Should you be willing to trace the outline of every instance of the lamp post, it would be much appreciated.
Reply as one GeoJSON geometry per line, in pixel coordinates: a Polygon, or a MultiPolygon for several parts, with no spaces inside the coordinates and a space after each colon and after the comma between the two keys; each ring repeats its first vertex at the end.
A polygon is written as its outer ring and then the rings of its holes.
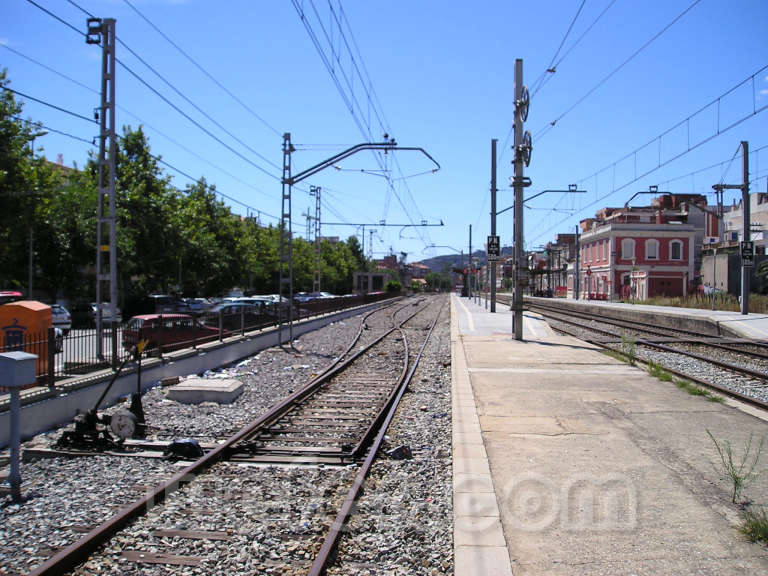
{"type": "MultiPolygon", "coordinates": [[[[34,276],[34,236],[35,208],[36,202],[34,190],[30,195],[33,200],[33,205],[29,228],[29,247],[28,270],[28,291],[27,298],[32,299],[34,276]]],[[[36,138],[44,136],[48,134],[48,130],[41,130],[30,134],[30,149],[35,178],[37,175],[37,171],[34,167],[35,153],[34,143],[36,138]]],[[[35,190],[38,188],[35,182],[35,190]]]]}
{"type": "Polygon", "coordinates": [[[712,299],[712,310],[715,311],[716,283],[716,265],[717,251],[717,247],[712,248],[714,252],[713,263],[713,276],[712,299]]]}

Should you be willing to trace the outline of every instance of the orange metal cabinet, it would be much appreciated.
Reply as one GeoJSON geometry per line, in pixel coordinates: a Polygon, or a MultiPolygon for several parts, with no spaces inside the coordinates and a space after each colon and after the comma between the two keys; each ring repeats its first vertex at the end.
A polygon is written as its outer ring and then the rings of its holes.
{"type": "Polygon", "coordinates": [[[38,355],[36,371],[38,375],[46,374],[48,370],[48,331],[52,326],[52,316],[51,307],[38,301],[19,301],[11,303],[0,305],[0,351],[6,352],[13,351],[22,351],[38,355]]]}

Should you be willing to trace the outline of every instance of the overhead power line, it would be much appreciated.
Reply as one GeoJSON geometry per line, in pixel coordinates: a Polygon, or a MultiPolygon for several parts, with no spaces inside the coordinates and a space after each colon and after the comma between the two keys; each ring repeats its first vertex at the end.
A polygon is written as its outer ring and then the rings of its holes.
{"type": "MultiPolygon", "coordinates": [[[[248,158],[218,137],[182,110],[135,72],[118,58],[115,58],[116,62],[121,65],[124,69],[138,81],[198,128],[245,162],[271,178],[280,181],[279,177],[273,174],[248,158]]],[[[80,35],[85,37],[87,35],[49,10],[46,9],[33,0],[26,0],[30,3],[80,35]]],[[[67,0],[71,4],[90,16],[90,13],[71,0],[67,0]]]]}
{"type": "Polygon", "coordinates": [[[563,118],[590,96],[637,56],[668,30],[696,6],[702,0],[695,0],[689,6],[627,58],[617,67],[595,85],[573,104],[547,125],[534,134],[534,141],[539,140],[547,133],[563,118]]]}
{"type": "MultiPolygon", "coordinates": [[[[565,59],[576,47],[581,41],[592,29],[611,7],[615,4],[616,0],[611,0],[608,4],[584,31],[562,55],[559,59],[545,69],[541,74],[539,78],[541,80],[535,91],[531,96],[531,99],[553,78],[556,71],[565,59]]],[[[501,147],[499,158],[499,164],[501,164],[502,160],[509,149],[508,145],[514,130],[514,123],[512,123],[501,147]]]]}
{"type": "MultiPolygon", "coordinates": [[[[13,119],[28,124],[33,124],[49,132],[58,134],[68,138],[82,142],[96,148],[98,146],[93,139],[89,140],[83,137],[77,136],[65,131],[54,128],[44,123],[40,122],[31,121],[18,116],[9,116],[13,119]]],[[[277,216],[269,213],[241,201],[215,188],[214,193],[219,196],[241,206],[251,212],[266,216],[277,221],[281,219],[277,216]]],[[[150,153],[149,156],[156,161],[171,170],[193,182],[198,182],[201,178],[196,178],[187,172],[179,168],[165,160],[161,157],[150,153]]],[[[173,186],[171,187],[181,193],[185,191],[173,186]]],[[[118,139],[124,140],[124,137],[118,135],[118,139]]],[[[298,223],[293,224],[298,225],[298,223]]]]}
{"type": "Polygon", "coordinates": [[[280,132],[266,120],[222,84],[168,36],[163,32],[128,0],[123,1],[141,18],[190,62],[223,91],[266,127],[278,136],[283,136],[280,132]]]}
{"type": "MultiPolygon", "coordinates": [[[[215,169],[242,185],[262,195],[271,199],[273,197],[253,184],[244,180],[222,167],[214,163],[204,156],[192,150],[183,144],[130,110],[118,105],[117,108],[122,112],[132,117],[137,120],[139,124],[150,129],[187,153],[215,169]]],[[[98,91],[49,66],[41,62],[5,45],[0,44],[0,46],[7,48],[17,55],[30,61],[48,71],[61,77],[70,82],[98,95],[98,91]]]]}
{"type": "MultiPolygon", "coordinates": [[[[758,107],[755,86],[755,78],[759,77],[768,70],[768,65],[766,65],[713,100],[646,143],[612,163],[584,178],[577,180],[576,184],[582,184],[609,170],[614,169],[620,164],[630,159],[634,160],[635,167],[633,177],[619,187],[614,184],[611,191],[599,197],[579,210],[581,212],[599,203],[630,185],[689,153],[753,117],[768,109],[768,102],[758,107]],[[752,87],[752,105],[747,112],[724,127],[720,126],[719,106],[722,99],[740,88],[751,83],[752,87]],[[690,138],[690,125],[692,120],[701,113],[712,108],[718,111],[716,127],[714,132],[692,144],[690,138]],[[685,126],[687,131],[687,146],[683,150],[663,159],[661,155],[662,143],[663,138],[670,135],[676,130],[685,126]],[[637,155],[645,149],[654,144],[658,145],[659,154],[657,164],[648,169],[641,169],[641,173],[637,173],[637,155]]],[[[541,233],[537,238],[549,232],[567,220],[567,218],[559,221],[553,226],[541,233]]]]}
{"type": "Polygon", "coordinates": [[[5,86],[0,86],[4,90],[25,98],[36,102],[69,115],[91,123],[98,124],[98,123],[95,119],[87,117],[72,111],[50,103],[41,99],[36,98],[29,95],[5,86]]]}
{"type": "MultiPolygon", "coordinates": [[[[329,21],[330,33],[323,21],[314,0],[309,0],[311,13],[304,9],[304,3],[297,0],[291,0],[302,22],[324,65],[361,134],[368,141],[374,141],[372,121],[376,121],[382,134],[392,134],[360,52],[340,1],[337,0],[338,10],[334,6],[333,0],[327,0],[330,13],[329,21]],[[322,39],[316,32],[310,20],[312,13],[321,31],[322,39]],[[364,109],[357,96],[361,88],[365,96],[366,108],[364,109]],[[342,62],[342,55],[346,56],[350,62],[342,62]],[[355,76],[359,87],[355,91],[355,76]],[[323,44],[323,38],[328,48],[328,53],[323,44]],[[334,38],[338,38],[338,44],[334,44],[334,38]],[[347,67],[352,75],[347,74],[347,67]]],[[[412,208],[408,208],[398,192],[391,178],[387,178],[388,191],[384,206],[388,209],[388,193],[393,194],[409,219],[414,225],[413,214],[421,214],[407,182],[401,183],[412,204],[412,208]]],[[[385,157],[379,150],[373,153],[380,169],[387,169],[385,157]]],[[[398,171],[400,177],[405,177],[396,155],[392,154],[394,166],[398,171]]],[[[416,228],[422,240],[427,244],[429,239],[425,239],[422,231],[416,228]]]]}
{"type": "Polygon", "coordinates": [[[569,26],[558,47],[549,64],[532,86],[531,91],[531,100],[537,94],[542,85],[547,74],[553,74],[555,71],[554,63],[569,35],[585,4],[586,0],[582,0],[574,16],[571,21],[569,26]]]}

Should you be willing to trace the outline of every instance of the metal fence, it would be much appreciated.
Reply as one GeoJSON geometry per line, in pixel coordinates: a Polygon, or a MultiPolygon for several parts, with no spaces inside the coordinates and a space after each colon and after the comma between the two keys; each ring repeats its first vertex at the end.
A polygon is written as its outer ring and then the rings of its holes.
{"type": "MultiPolygon", "coordinates": [[[[109,369],[115,370],[128,355],[134,354],[133,346],[140,340],[145,340],[147,344],[143,352],[143,357],[160,356],[171,351],[187,348],[195,348],[204,343],[223,339],[276,325],[278,320],[276,308],[263,310],[242,308],[237,314],[204,313],[197,315],[166,314],[157,316],[155,322],[137,332],[129,329],[131,322],[108,325],[102,332],[101,355],[98,351],[98,335],[95,329],[72,329],[64,336],[57,339],[55,329],[51,328],[45,332],[12,339],[6,338],[0,352],[23,351],[37,355],[37,384],[53,386],[57,380],[79,376],[100,370],[109,369]]],[[[390,292],[319,299],[294,304],[292,314],[295,320],[303,319],[375,302],[394,297],[390,292]]],[[[284,322],[288,315],[286,304],[282,311],[284,322]]]]}

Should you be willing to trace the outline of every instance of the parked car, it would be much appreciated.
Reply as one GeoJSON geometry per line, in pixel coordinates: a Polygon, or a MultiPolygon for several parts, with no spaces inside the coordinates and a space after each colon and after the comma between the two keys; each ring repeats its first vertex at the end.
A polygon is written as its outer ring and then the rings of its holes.
{"type": "Polygon", "coordinates": [[[155,314],[164,314],[176,312],[178,311],[178,302],[173,296],[162,294],[151,294],[148,298],[151,304],[149,305],[155,314]]]}
{"type": "Polygon", "coordinates": [[[242,299],[244,300],[225,301],[217,305],[206,314],[206,324],[212,327],[217,327],[219,324],[219,316],[221,319],[221,325],[223,329],[236,331],[243,327],[247,329],[257,327],[270,321],[273,316],[268,309],[268,306],[266,302],[254,299],[242,299]]]}
{"type": "MultiPolygon", "coordinates": [[[[114,321],[118,323],[122,323],[121,311],[119,307],[115,308],[116,315],[113,319],[111,315],[110,304],[107,302],[101,302],[102,316],[102,323],[103,325],[112,323],[114,321]]],[[[95,326],[96,324],[98,308],[96,303],[92,302],[90,305],[91,309],[90,313],[91,321],[91,325],[95,326]]]]}
{"type": "Polygon", "coordinates": [[[24,299],[23,295],[21,292],[13,290],[0,290],[0,305],[8,303],[16,302],[24,299]]]}
{"type": "Polygon", "coordinates": [[[147,340],[146,349],[150,350],[162,346],[163,350],[171,350],[191,346],[193,343],[215,339],[218,335],[218,329],[201,323],[189,314],[149,314],[135,316],[129,320],[123,330],[122,343],[124,349],[129,350],[142,339],[147,340]]]}
{"type": "Polygon", "coordinates": [[[72,319],[70,313],[64,306],[57,304],[51,304],[52,319],[53,327],[59,328],[62,332],[63,336],[67,336],[72,326],[72,319]]]}

